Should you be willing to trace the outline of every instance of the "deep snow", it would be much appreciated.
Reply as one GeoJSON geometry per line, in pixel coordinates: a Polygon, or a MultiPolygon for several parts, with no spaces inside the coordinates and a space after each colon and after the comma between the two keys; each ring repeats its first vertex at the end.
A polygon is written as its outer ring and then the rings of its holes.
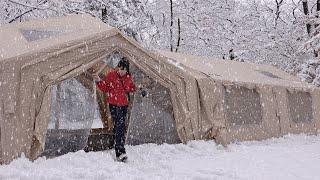
{"type": "Polygon", "coordinates": [[[216,144],[212,141],[192,141],[185,145],[184,144],[170,145],[166,144],[162,145],[148,144],[136,146],[127,146],[127,152],[129,156],[129,162],[125,163],[115,162],[113,150],[86,153],[82,151],[71,153],[51,159],[47,159],[43,157],[31,162],[25,158],[20,158],[7,165],[0,166],[0,179],[21,179],[25,180],[46,179],[133,179],[237,179],[288,179],[292,180],[311,179],[317,180],[320,179],[320,136],[292,135],[288,135],[278,139],[271,139],[259,142],[244,142],[231,144],[226,148],[216,144]]]}

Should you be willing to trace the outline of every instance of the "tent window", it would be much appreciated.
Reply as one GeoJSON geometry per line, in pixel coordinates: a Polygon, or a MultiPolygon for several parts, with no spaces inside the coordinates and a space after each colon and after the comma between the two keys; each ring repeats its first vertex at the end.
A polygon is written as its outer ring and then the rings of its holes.
{"type": "Polygon", "coordinates": [[[262,122],[262,111],[260,102],[260,98],[259,94],[256,90],[243,87],[235,86],[230,86],[226,88],[225,97],[225,102],[224,107],[226,111],[225,110],[227,124],[230,125],[237,125],[254,124],[258,124],[262,122]]]}
{"type": "Polygon", "coordinates": [[[296,123],[305,122],[312,122],[313,118],[312,111],[312,98],[309,92],[288,92],[288,103],[291,120],[296,123]]]}
{"type": "Polygon", "coordinates": [[[52,37],[54,37],[62,33],[62,31],[53,31],[45,30],[29,29],[20,29],[20,31],[23,35],[25,39],[29,42],[35,41],[52,37]]]}
{"type": "Polygon", "coordinates": [[[260,73],[264,75],[265,76],[272,78],[281,79],[279,76],[277,76],[270,72],[266,71],[257,71],[260,73]]]}

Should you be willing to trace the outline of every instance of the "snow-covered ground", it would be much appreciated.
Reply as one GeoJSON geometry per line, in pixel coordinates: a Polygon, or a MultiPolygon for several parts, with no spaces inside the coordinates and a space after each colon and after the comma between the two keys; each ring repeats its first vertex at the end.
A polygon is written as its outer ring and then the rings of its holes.
{"type": "Polygon", "coordinates": [[[217,145],[212,141],[192,141],[185,145],[184,144],[170,145],[166,144],[162,145],[148,144],[136,146],[127,146],[127,150],[129,157],[129,162],[125,163],[115,162],[113,150],[86,153],[83,151],[72,153],[52,159],[39,158],[37,161],[31,162],[25,158],[20,158],[7,165],[0,166],[0,179],[21,179],[25,180],[48,179],[124,179],[198,179],[264,179],[268,180],[273,179],[287,179],[294,180],[309,179],[320,180],[320,136],[293,135],[289,135],[282,138],[276,139],[271,139],[259,142],[249,142],[235,143],[226,148],[217,145]]]}

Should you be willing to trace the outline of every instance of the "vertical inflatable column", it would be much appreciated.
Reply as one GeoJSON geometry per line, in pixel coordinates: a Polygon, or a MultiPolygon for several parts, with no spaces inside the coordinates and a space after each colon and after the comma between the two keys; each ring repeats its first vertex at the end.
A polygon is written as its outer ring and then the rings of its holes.
{"type": "MultiPolygon", "coordinates": [[[[2,117],[2,106],[1,108],[2,104],[2,101],[0,97],[0,166],[3,162],[2,155],[2,138],[1,140],[2,136],[1,134],[2,130],[1,132],[3,118],[2,117]]],[[[1,86],[0,88],[1,90],[1,86]]]]}
{"type": "Polygon", "coordinates": [[[315,124],[316,131],[318,131],[315,133],[319,134],[320,132],[320,90],[318,89],[316,89],[312,94],[313,111],[313,116],[315,124]]]}
{"type": "MultiPolygon", "coordinates": [[[[4,122],[3,115],[3,108],[2,93],[0,93],[0,165],[3,164],[2,153],[2,133],[1,135],[2,131],[1,132],[2,125],[3,120],[4,122]]],[[[2,65],[0,65],[0,92],[4,92],[2,90],[2,82],[3,84],[2,75],[2,65]]]]}

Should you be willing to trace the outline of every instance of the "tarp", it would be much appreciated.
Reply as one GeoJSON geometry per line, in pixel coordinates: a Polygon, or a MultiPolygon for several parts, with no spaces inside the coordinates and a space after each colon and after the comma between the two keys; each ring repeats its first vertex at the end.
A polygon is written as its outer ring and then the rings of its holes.
{"type": "MultiPolygon", "coordinates": [[[[233,141],[242,140],[255,140],[278,136],[290,132],[316,133],[320,126],[320,101],[319,89],[305,83],[273,67],[264,65],[226,61],[155,50],[148,50],[142,47],[138,43],[124,35],[116,29],[108,26],[99,20],[87,15],[73,15],[6,25],[0,27],[1,42],[0,47],[0,128],[0,162],[4,163],[8,162],[24,153],[31,159],[37,158],[44,149],[46,134],[51,111],[51,85],[79,75],[112,53],[119,52],[125,56],[141,71],[170,92],[175,128],[181,142],[197,139],[214,139],[219,143],[226,144],[233,141]]],[[[142,104],[154,103],[153,101],[145,99],[142,104]]],[[[157,122],[163,122],[167,120],[161,119],[157,122]]]]}

